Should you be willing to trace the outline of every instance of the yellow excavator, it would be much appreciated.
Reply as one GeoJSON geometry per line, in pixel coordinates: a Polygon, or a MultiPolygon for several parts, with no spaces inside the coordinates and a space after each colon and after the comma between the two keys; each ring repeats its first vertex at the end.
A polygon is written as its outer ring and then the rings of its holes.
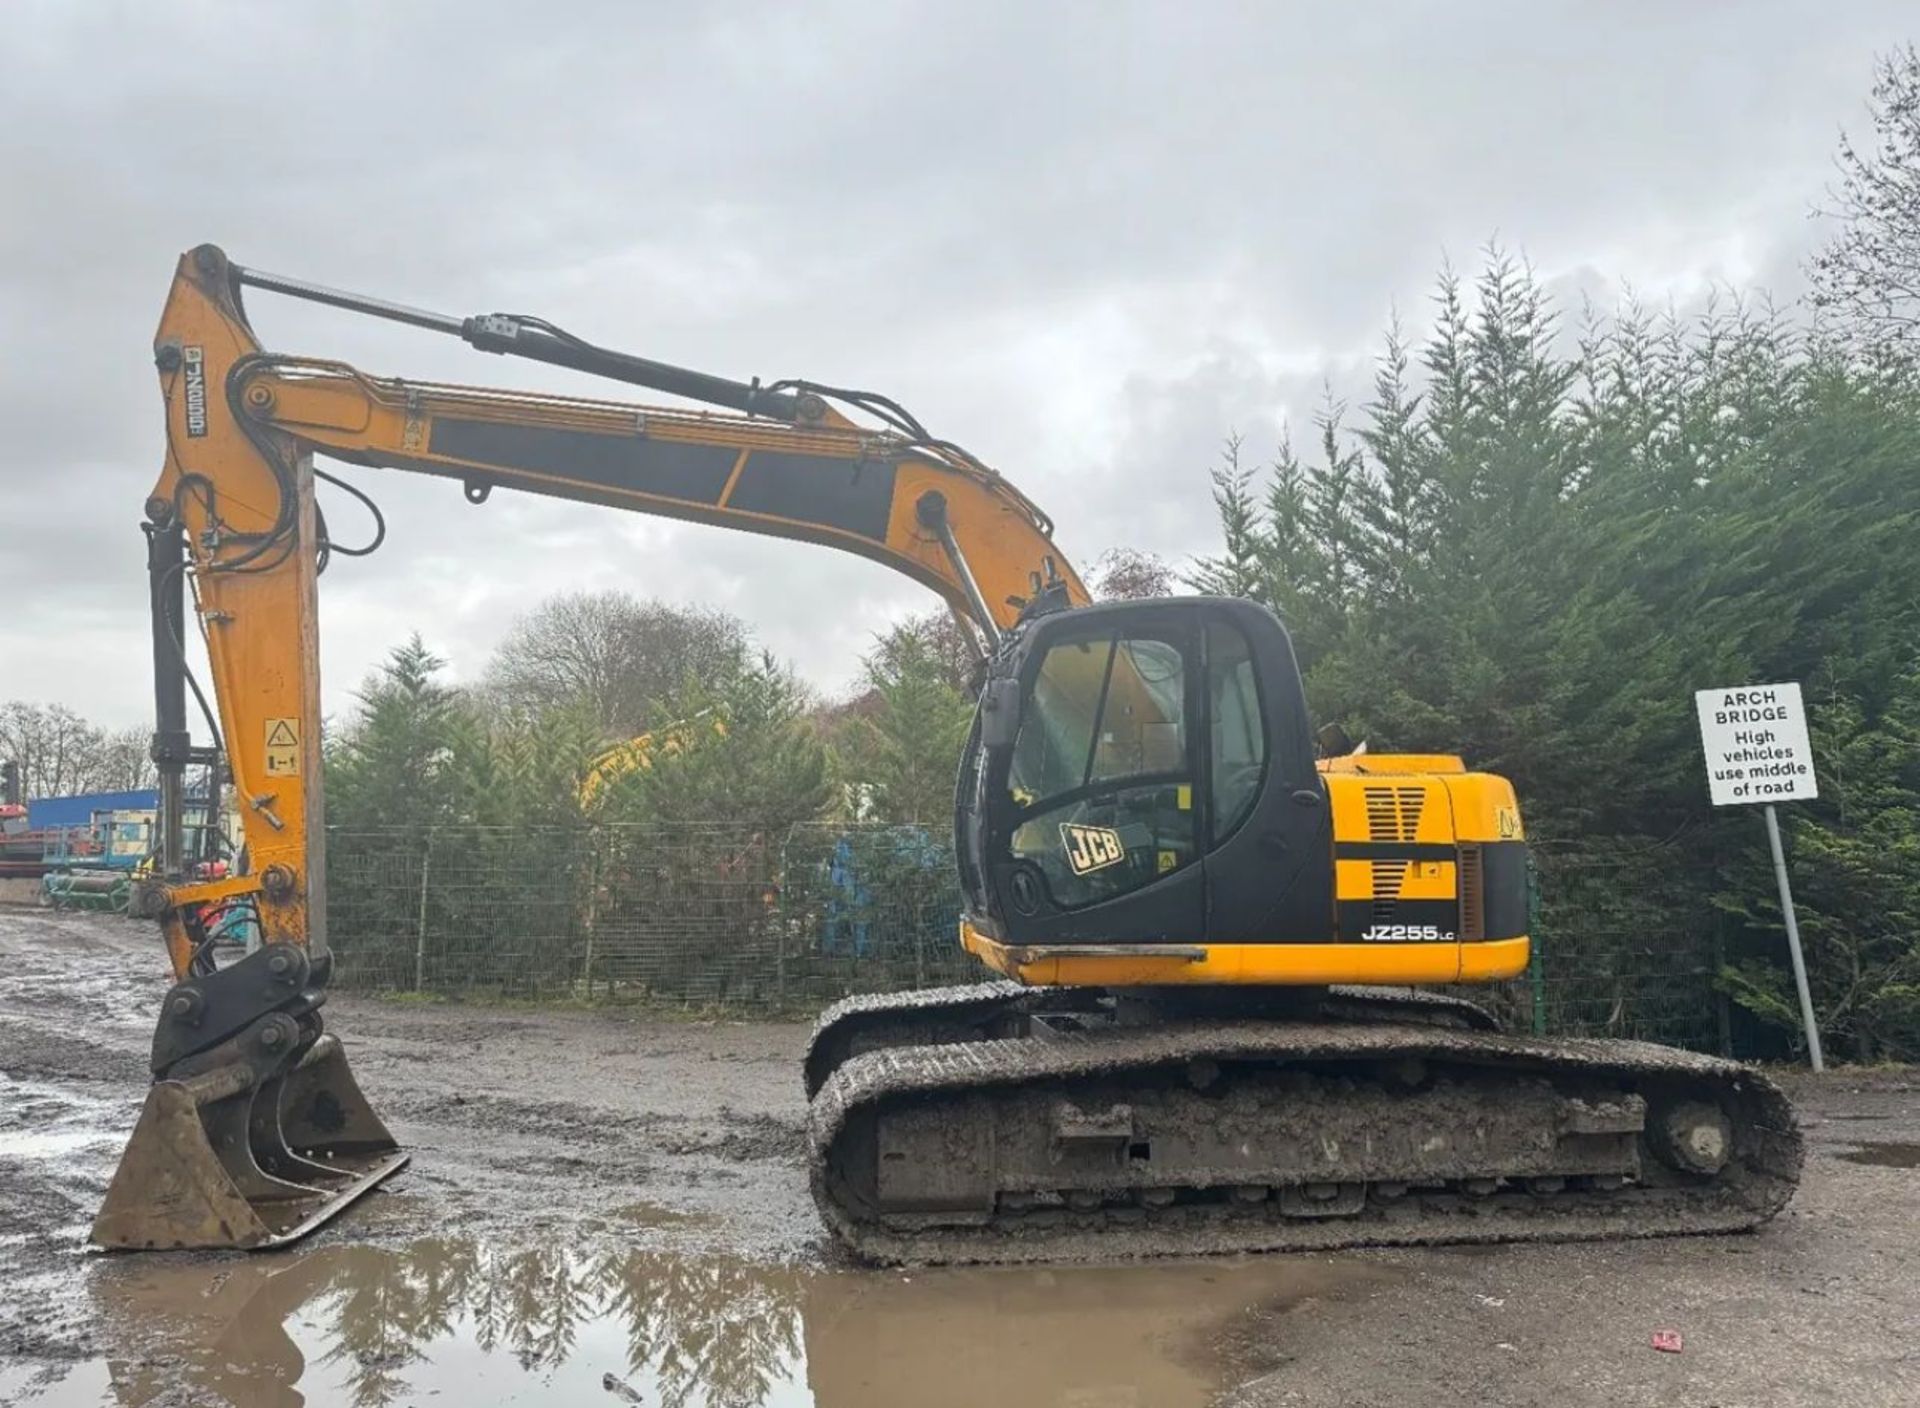
{"type": "Polygon", "coordinates": [[[315,582],[331,558],[376,547],[338,543],[315,499],[317,480],[346,486],[313,457],[454,478],[474,505],[505,487],[841,548],[898,570],[944,597],[981,646],[977,712],[959,770],[955,817],[964,947],[1000,977],[974,985],[849,999],[823,1013],[805,1058],[813,1192],[826,1224],[859,1256],[884,1262],[1019,1260],[1422,1242],[1602,1237],[1743,1229],[1767,1220],[1792,1196],[1803,1150],[1788,1102],[1763,1075],[1729,1062],[1646,1044],[1506,1035],[1478,1005],[1430,989],[1519,975],[1529,961],[1527,856],[1513,788],[1450,757],[1317,748],[1289,638],[1276,616],[1250,601],[1199,597],[1093,604],[1039,509],[1008,481],[884,396],[800,380],[737,382],[609,350],[531,315],[445,316],[242,267],[207,245],[180,259],[154,347],[165,419],[165,464],[146,508],[162,802],[160,866],[135,899],[163,930],[175,977],[154,1036],[151,1091],[92,1232],[103,1247],[275,1247],[329,1219],[408,1160],[356,1085],[320,1014],[329,976],[315,582]],[[265,351],[241,303],[247,290],[286,295],[461,338],[481,351],[551,363],[701,403],[681,409],[374,377],[338,361],[265,351]],[[198,881],[180,853],[183,770],[222,759],[246,827],[246,873],[198,881]],[[222,966],[197,917],[214,901],[252,905],[263,942],[222,966]],[[185,665],[189,629],[204,633],[218,715],[185,665]],[[197,746],[188,731],[187,689],[199,697],[213,737],[197,746]]]}
{"type": "Polygon", "coordinates": [[[729,727],[724,709],[713,706],[614,744],[592,757],[577,792],[581,810],[591,812],[615,782],[634,773],[652,771],[657,759],[682,756],[709,737],[725,738],[729,727]]]}

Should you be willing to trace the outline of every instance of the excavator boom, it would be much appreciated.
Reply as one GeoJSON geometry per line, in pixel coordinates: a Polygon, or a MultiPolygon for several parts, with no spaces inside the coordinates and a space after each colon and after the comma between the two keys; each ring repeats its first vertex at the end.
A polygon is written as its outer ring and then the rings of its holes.
{"type": "Polygon", "coordinates": [[[205,245],[181,257],[154,346],[166,424],[166,457],[146,508],[156,684],[155,758],[162,778],[162,861],[136,902],[162,925],[175,978],[154,1039],[152,1091],[93,1230],[106,1247],[277,1245],[312,1229],[407,1161],[360,1092],[320,1013],[329,976],[317,644],[317,575],[330,557],[366,550],[334,541],[316,499],[314,456],[456,478],[473,504],[506,487],[836,547],[882,562],[935,590],[991,642],[1039,594],[1084,604],[1086,589],[1052,544],[1046,517],[1006,481],[884,399],[799,383],[770,387],[728,380],[595,347],[541,320],[499,314],[457,319],[247,270],[205,245]],[[479,349],[573,368],[729,408],[690,410],[371,377],[338,361],[273,355],[259,345],[242,303],[249,286],[463,337],[479,349]],[[226,772],[244,824],[248,873],[210,881],[191,877],[181,850],[184,771],[197,763],[226,772]],[[217,967],[203,907],[236,902],[252,907],[262,942],[242,962],[217,967]],[[192,629],[203,631],[218,714],[210,745],[193,744],[185,706],[189,687],[208,704],[185,659],[192,629]],[[879,415],[880,428],[861,428],[833,407],[834,400],[879,415]],[[957,531],[976,546],[963,558],[957,531]]]}

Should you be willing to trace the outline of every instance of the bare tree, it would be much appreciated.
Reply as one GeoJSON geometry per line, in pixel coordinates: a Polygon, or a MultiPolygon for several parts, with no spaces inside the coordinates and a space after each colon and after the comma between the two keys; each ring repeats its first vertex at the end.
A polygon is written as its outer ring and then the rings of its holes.
{"type": "Polygon", "coordinates": [[[1096,560],[1089,586],[1094,596],[1100,600],[1130,600],[1175,595],[1177,584],[1173,570],[1160,556],[1148,551],[1127,547],[1117,547],[1108,550],[1096,560]]]}
{"type": "Polygon", "coordinates": [[[141,726],[108,731],[101,737],[96,756],[96,769],[99,789],[107,791],[130,791],[157,787],[158,775],[150,756],[151,734],[141,726]]]}
{"type": "Polygon", "coordinates": [[[0,707],[0,753],[19,764],[23,794],[30,798],[62,795],[79,790],[92,753],[100,734],[64,705],[44,706],[11,700],[0,707]]]}
{"type": "Polygon", "coordinates": [[[748,639],[743,624],[727,613],[677,606],[616,591],[566,594],[548,600],[517,621],[495,654],[487,673],[486,692],[492,703],[513,711],[539,712],[562,705],[586,704],[612,736],[630,736],[662,721],[653,717],[655,702],[677,693],[690,680],[713,686],[738,676],[747,663],[748,639]]]}
{"type": "Polygon", "coordinates": [[[147,756],[148,740],[146,730],[131,728],[108,733],[93,725],[64,705],[39,705],[17,700],[0,703],[0,758],[18,763],[23,795],[30,798],[64,796],[90,792],[136,790],[154,785],[154,770],[147,756]]]}
{"type": "Polygon", "coordinates": [[[1832,206],[1822,212],[1842,222],[1839,234],[1814,258],[1809,268],[1815,306],[1829,311],[1846,328],[1870,344],[1920,346],[1920,52],[1911,44],[1877,59],[1869,106],[1874,132],[1871,146],[1858,145],[1843,132],[1836,157],[1841,180],[1828,194],[1832,206]]]}

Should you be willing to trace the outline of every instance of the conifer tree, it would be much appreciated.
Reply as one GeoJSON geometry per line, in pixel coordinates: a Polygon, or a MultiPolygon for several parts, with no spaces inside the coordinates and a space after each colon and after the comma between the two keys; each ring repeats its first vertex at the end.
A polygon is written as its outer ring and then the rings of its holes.
{"type": "Polygon", "coordinates": [[[972,703],[943,678],[941,662],[925,644],[911,633],[891,632],[867,660],[866,677],[872,696],[870,713],[853,715],[840,732],[838,768],[847,786],[862,798],[868,818],[885,822],[918,824],[944,830],[951,822],[958,761],[972,718],[972,703]]]}

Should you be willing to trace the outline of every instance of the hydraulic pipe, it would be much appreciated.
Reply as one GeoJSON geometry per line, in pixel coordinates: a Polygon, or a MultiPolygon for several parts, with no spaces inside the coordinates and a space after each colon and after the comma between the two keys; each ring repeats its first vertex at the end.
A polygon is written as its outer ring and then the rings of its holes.
{"type": "Polygon", "coordinates": [[[957,540],[948,511],[946,496],[937,490],[929,490],[915,504],[916,519],[936,535],[960,583],[976,621],[985,636],[990,647],[999,644],[1002,634],[957,540]]]}
{"type": "Polygon", "coordinates": [[[186,666],[183,657],[185,534],[170,505],[161,500],[148,503],[150,520],[142,526],[147,538],[156,723],[149,750],[158,772],[158,819],[160,867],[163,878],[176,881],[184,875],[184,773],[192,748],[186,713],[186,666]]]}
{"type": "Polygon", "coordinates": [[[536,360],[752,414],[789,422],[819,420],[826,410],[818,397],[768,390],[757,381],[741,382],[595,346],[530,319],[503,313],[460,318],[233,264],[228,265],[235,283],[463,338],[478,350],[536,360]]]}

